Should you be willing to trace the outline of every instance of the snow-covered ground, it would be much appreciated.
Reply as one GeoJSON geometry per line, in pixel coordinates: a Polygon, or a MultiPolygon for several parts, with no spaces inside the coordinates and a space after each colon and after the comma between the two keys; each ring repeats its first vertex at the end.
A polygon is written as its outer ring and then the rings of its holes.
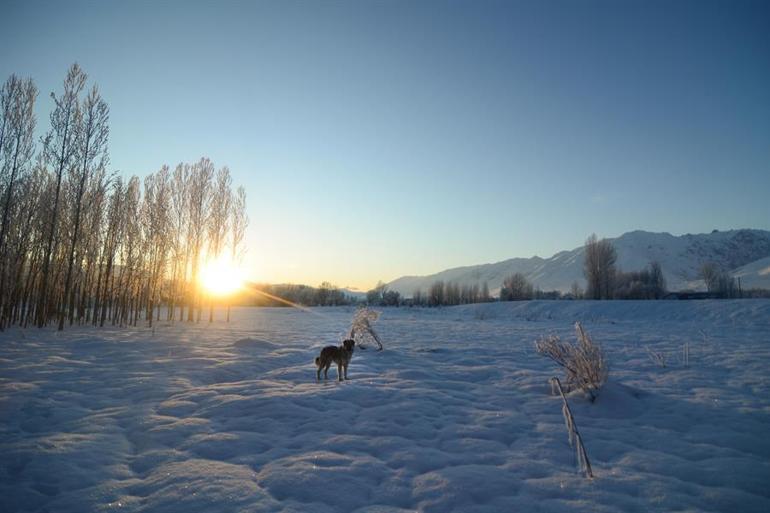
{"type": "Polygon", "coordinates": [[[377,327],[386,345],[385,352],[357,351],[349,368],[349,382],[316,382],[313,359],[323,345],[340,341],[352,316],[352,309],[238,309],[233,322],[134,329],[11,330],[0,335],[0,512],[140,511],[155,512],[254,512],[258,511],[331,512],[689,511],[770,512],[770,300],[686,302],[538,302],[477,305],[440,309],[385,309],[377,327]],[[573,321],[579,320],[605,349],[611,364],[610,382],[594,404],[574,393],[568,396],[596,475],[593,481],[578,475],[574,451],[569,447],[559,399],[549,394],[548,378],[559,373],[554,364],[533,352],[533,341],[549,332],[572,338],[573,321]],[[685,343],[690,345],[689,367],[680,358],[685,343]],[[662,353],[666,367],[654,362],[648,351],[662,353]]]}

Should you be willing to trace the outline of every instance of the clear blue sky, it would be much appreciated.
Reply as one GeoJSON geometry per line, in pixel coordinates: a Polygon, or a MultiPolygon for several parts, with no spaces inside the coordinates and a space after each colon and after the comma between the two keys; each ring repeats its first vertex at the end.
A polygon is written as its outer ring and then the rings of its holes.
{"type": "Polygon", "coordinates": [[[319,283],[322,279],[363,288],[407,274],[424,274],[450,267],[536,254],[544,256],[579,245],[591,232],[612,237],[633,229],[686,233],[743,227],[770,228],[770,2],[723,1],[405,2],[35,2],[3,2],[0,11],[0,78],[12,73],[34,77],[40,89],[39,125],[48,128],[49,91],[59,91],[67,67],[76,60],[100,87],[111,108],[111,160],[113,169],[140,175],[204,155],[232,170],[235,182],[246,186],[249,203],[249,273],[258,280],[319,283]]]}

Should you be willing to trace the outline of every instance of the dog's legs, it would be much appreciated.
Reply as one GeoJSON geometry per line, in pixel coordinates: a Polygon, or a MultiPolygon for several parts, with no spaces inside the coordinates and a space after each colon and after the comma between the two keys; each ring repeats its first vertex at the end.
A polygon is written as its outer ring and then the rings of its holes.
{"type": "Polygon", "coordinates": [[[342,375],[343,364],[342,363],[338,363],[338,381],[342,382],[341,381],[343,380],[342,375]]]}
{"type": "Polygon", "coordinates": [[[320,381],[321,366],[319,364],[317,371],[317,381],[320,381]]]}
{"type": "Polygon", "coordinates": [[[324,379],[328,379],[328,371],[331,365],[331,362],[329,362],[325,365],[324,372],[324,379]]]}
{"type": "Polygon", "coordinates": [[[348,365],[347,363],[343,365],[344,375],[344,379],[347,380],[348,380],[347,373],[348,365]]]}

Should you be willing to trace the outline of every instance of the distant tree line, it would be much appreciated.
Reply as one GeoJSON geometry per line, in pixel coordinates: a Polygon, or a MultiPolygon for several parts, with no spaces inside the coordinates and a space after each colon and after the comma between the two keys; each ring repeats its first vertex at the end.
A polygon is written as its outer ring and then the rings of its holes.
{"type": "Polygon", "coordinates": [[[633,271],[627,272],[617,271],[613,281],[614,285],[613,296],[614,299],[662,299],[666,294],[666,282],[662,272],[662,268],[658,262],[654,261],[649,263],[647,268],[637,271],[633,271]]]}
{"type": "Polygon", "coordinates": [[[400,293],[394,290],[390,290],[381,280],[374,289],[368,291],[366,295],[366,304],[374,306],[401,306],[402,300],[400,293]]]}
{"type": "Polygon", "coordinates": [[[723,269],[715,263],[711,262],[706,262],[699,268],[698,277],[704,281],[708,292],[722,298],[757,297],[767,297],[759,290],[755,290],[743,291],[739,281],[730,275],[729,272],[723,269]]]}
{"type": "Polygon", "coordinates": [[[483,302],[492,300],[489,293],[488,285],[484,282],[481,286],[477,284],[471,285],[460,285],[456,282],[437,280],[425,291],[418,289],[413,292],[412,297],[403,298],[399,292],[389,289],[387,285],[381,282],[373,289],[367,292],[366,303],[375,306],[448,306],[483,302]]]}
{"type": "Polygon", "coordinates": [[[415,306],[448,306],[479,303],[492,301],[487,282],[471,284],[465,284],[461,285],[456,282],[449,281],[437,280],[430,285],[425,293],[420,289],[416,290],[413,294],[411,304],[415,306]]]}
{"type": "Polygon", "coordinates": [[[69,68],[60,94],[51,94],[50,128],[38,144],[34,137],[36,122],[34,107],[39,93],[33,81],[11,75],[0,89],[0,305],[0,330],[12,324],[43,326],[53,324],[62,330],[66,324],[137,324],[138,320],[169,319],[201,320],[204,304],[209,306],[209,320],[213,319],[213,301],[199,285],[201,268],[208,260],[224,258],[237,262],[243,253],[242,243],[247,222],[245,193],[242,187],[232,192],[232,179],[226,166],[218,170],[206,157],[192,164],[181,163],[172,171],[167,165],[142,180],[135,176],[126,179],[108,171],[109,108],[95,85],[86,90],[87,76],[76,63],[69,68]]]}
{"type": "MultiPolygon", "coordinates": [[[[594,233],[585,241],[583,271],[586,282],[586,290],[575,281],[567,294],[559,291],[542,291],[531,283],[523,273],[512,273],[501,282],[499,297],[491,297],[487,283],[471,285],[439,280],[433,282],[426,291],[419,289],[414,291],[411,298],[404,298],[381,282],[367,294],[367,303],[380,306],[447,306],[492,301],[504,301],[576,299],[591,299],[598,300],[623,299],[652,300],[667,297],[667,287],[661,264],[653,260],[643,269],[625,272],[617,267],[617,253],[610,239],[600,239],[594,233]]],[[[714,263],[706,262],[700,269],[697,277],[703,280],[708,290],[708,297],[720,298],[757,297],[770,297],[770,291],[762,289],[742,289],[740,281],[714,263]]],[[[702,293],[690,293],[702,297],[702,293]]]]}
{"type": "Polygon", "coordinates": [[[381,306],[422,306],[427,307],[450,306],[498,301],[509,301],[539,299],[562,299],[563,295],[558,291],[543,291],[532,286],[520,272],[505,278],[501,287],[499,297],[493,297],[490,293],[487,282],[472,284],[461,284],[452,281],[436,280],[429,286],[427,290],[417,289],[413,292],[411,297],[404,298],[396,291],[388,289],[387,285],[381,282],[373,289],[367,293],[367,304],[381,306]]]}
{"type": "Polygon", "coordinates": [[[319,306],[341,306],[358,304],[359,300],[328,282],[324,282],[318,287],[293,284],[254,284],[246,288],[236,300],[239,304],[253,306],[278,307],[297,305],[312,307],[319,306]]]}
{"type": "Polygon", "coordinates": [[[753,288],[745,289],[739,287],[739,298],[770,298],[770,289],[753,288]]]}
{"type": "MultiPolygon", "coordinates": [[[[594,234],[587,239],[585,247],[584,275],[587,282],[586,298],[593,299],[661,299],[667,295],[666,283],[660,263],[651,261],[646,268],[638,271],[624,272],[616,268],[617,254],[609,239],[598,239],[594,234]]],[[[744,290],[741,285],[729,272],[713,262],[705,262],[699,269],[696,278],[702,279],[707,289],[708,297],[717,298],[737,298],[766,297],[770,296],[770,291],[759,289],[744,290]]],[[[693,295],[697,293],[687,293],[693,295]]]]}

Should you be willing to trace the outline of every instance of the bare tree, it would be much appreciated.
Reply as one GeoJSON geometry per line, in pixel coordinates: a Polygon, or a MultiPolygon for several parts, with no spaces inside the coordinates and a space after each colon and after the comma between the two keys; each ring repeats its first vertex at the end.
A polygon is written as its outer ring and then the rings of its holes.
{"type": "Polygon", "coordinates": [[[445,286],[444,282],[439,280],[432,283],[429,288],[428,295],[428,301],[431,306],[440,306],[445,304],[445,286]]]}
{"type": "MultiPolygon", "coordinates": [[[[194,309],[196,304],[201,305],[199,292],[195,292],[199,285],[199,273],[206,226],[211,204],[209,192],[214,171],[214,166],[208,158],[203,158],[192,166],[190,178],[189,191],[188,238],[191,250],[191,280],[196,288],[189,298],[188,315],[188,322],[192,322],[194,318],[194,309]]],[[[201,311],[199,306],[198,315],[198,320],[200,320],[201,311]]]]}
{"type": "Polygon", "coordinates": [[[169,319],[173,321],[175,305],[178,301],[180,306],[179,319],[183,320],[187,272],[190,245],[186,235],[186,229],[188,225],[189,205],[189,185],[190,165],[181,163],[175,168],[172,179],[173,186],[171,199],[173,216],[171,226],[172,233],[171,237],[172,251],[174,255],[172,274],[172,288],[169,312],[169,319]]]}
{"type": "Polygon", "coordinates": [[[508,301],[529,300],[533,298],[534,289],[532,285],[522,273],[515,273],[505,278],[502,285],[500,293],[500,301],[508,301]]]}
{"type": "Polygon", "coordinates": [[[103,327],[109,312],[113,308],[114,302],[113,298],[115,277],[114,270],[114,265],[120,242],[123,237],[125,222],[124,214],[125,188],[122,178],[118,177],[112,184],[112,194],[110,198],[107,215],[107,225],[104,240],[102,244],[102,252],[100,269],[104,270],[100,277],[96,296],[97,300],[96,311],[94,317],[94,324],[98,323],[103,327]]]}
{"type": "Polygon", "coordinates": [[[661,299],[666,292],[666,280],[662,268],[661,264],[657,261],[650,261],[649,267],[651,278],[655,291],[655,299],[661,299]]]}
{"type": "Polygon", "coordinates": [[[75,188],[75,195],[73,209],[73,226],[64,289],[64,304],[59,317],[58,329],[62,330],[64,326],[66,307],[73,308],[75,298],[72,283],[73,268],[75,261],[76,247],[80,234],[83,199],[89,179],[93,177],[99,169],[103,169],[107,162],[107,145],[109,133],[109,108],[99,93],[97,87],[93,86],[83,103],[80,119],[80,126],[76,126],[79,166],[70,168],[69,172],[75,188]]]}
{"type": "Polygon", "coordinates": [[[570,291],[570,293],[573,299],[582,299],[583,296],[583,292],[578,282],[574,281],[571,286],[570,291]]]}
{"type": "Polygon", "coordinates": [[[151,327],[154,308],[160,304],[162,277],[165,271],[167,257],[171,240],[168,227],[170,223],[170,192],[171,186],[168,166],[165,165],[156,173],[145,178],[145,192],[142,207],[142,218],[144,225],[144,242],[146,249],[144,253],[148,259],[149,264],[146,277],[146,293],[147,297],[146,316],[151,327]]]}
{"type": "Polygon", "coordinates": [[[55,94],[51,92],[51,97],[56,104],[50,116],[51,130],[44,140],[44,150],[48,160],[55,166],[55,177],[56,183],[46,245],[43,260],[42,280],[38,308],[38,325],[42,327],[46,323],[48,312],[51,306],[51,301],[48,295],[49,288],[51,259],[54,251],[54,242],[58,225],[59,209],[63,173],[72,166],[76,157],[78,148],[77,139],[77,131],[80,124],[81,115],[79,103],[79,96],[85,85],[86,75],[76,63],[71,66],[64,81],[64,90],[62,96],[57,98],[55,94]]]}
{"type": "Polygon", "coordinates": [[[482,288],[480,294],[480,301],[483,302],[489,302],[491,299],[489,288],[487,281],[483,281],[482,288]]]}
{"type": "Polygon", "coordinates": [[[79,279],[76,283],[78,288],[72,292],[77,294],[77,299],[70,304],[69,321],[71,325],[77,318],[77,322],[89,322],[93,312],[92,307],[96,293],[95,289],[97,285],[99,273],[100,245],[103,235],[103,228],[109,182],[105,166],[100,166],[90,181],[83,203],[88,206],[83,210],[82,233],[78,262],[85,262],[76,269],[79,279]]]}
{"type": "MultiPolygon", "coordinates": [[[[215,262],[219,257],[225,245],[228,231],[228,227],[230,219],[230,211],[232,207],[232,196],[231,187],[232,181],[228,167],[223,167],[217,172],[215,185],[212,192],[210,204],[210,213],[208,217],[208,244],[209,242],[208,259],[215,262]]],[[[212,298],[210,302],[209,318],[209,322],[213,322],[214,303],[212,298]]]]}
{"type": "MultiPolygon", "coordinates": [[[[248,215],[246,212],[246,194],[243,186],[238,186],[231,211],[231,219],[230,223],[231,233],[231,260],[234,266],[240,264],[243,255],[242,244],[249,221],[248,215]]],[[[228,301],[227,310],[227,323],[230,319],[230,304],[228,301]]]]}
{"type": "Polygon", "coordinates": [[[707,262],[702,265],[699,271],[698,276],[705,281],[708,292],[717,294],[721,297],[728,298],[737,296],[737,285],[735,279],[726,271],[722,269],[716,264],[712,262],[707,262]]]}
{"type": "Polygon", "coordinates": [[[2,197],[2,220],[0,224],[0,331],[6,323],[9,298],[6,275],[9,270],[7,234],[16,193],[15,188],[27,172],[34,153],[33,137],[36,120],[34,113],[34,107],[37,96],[37,88],[31,79],[21,80],[12,74],[0,92],[1,113],[3,117],[0,123],[0,173],[2,197]]]}
{"type": "Polygon", "coordinates": [[[704,282],[709,292],[714,292],[718,289],[718,285],[720,270],[716,264],[712,262],[706,262],[700,267],[698,275],[704,282]]]}
{"type": "Polygon", "coordinates": [[[141,226],[138,221],[140,215],[141,201],[141,191],[140,180],[133,175],[129,180],[124,191],[124,197],[121,203],[121,213],[124,222],[121,233],[122,237],[120,245],[119,259],[122,264],[117,279],[118,285],[115,291],[115,310],[112,314],[112,323],[120,326],[135,324],[138,298],[138,282],[142,269],[144,256],[142,251],[143,245],[141,226]]]}
{"type": "Polygon", "coordinates": [[[5,258],[7,275],[5,284],[0,290],[5,292],[6,298],[3,316],[3,321],[6,325],[16,322],[23,322],[25,311],[23,304],[27,301],[32,284],[31,278],[35,276],[31,271],[37,264],[39,249],[37,242],[38,233],[37,228],[40,217],[39,201],[44,187],[45,179],[45,171],[39,164],[39,159],[38,164],[33,168],[32,172],[20,178],[18,198],[15,202],[15,212],[6,232],[6,249],[5,258]]]}
{"type": "Polygon", "coordinates": [[[446,304],[451,305],[456,305],[460,303],[460,292],[459,285],[455,282],[446,282],[445,287],[444,295],[446,304]]]}
{"type": "Polygon", "coordinates": [[[584,274],[588,284],[586,294],[590,299],[608,299],[612,298],[614,276],[616,271],[615,265],[617,258],[616,252],[610,240],[606,239],[599,240],[594,233],[586,240],[585,249],[584,274]]]}

